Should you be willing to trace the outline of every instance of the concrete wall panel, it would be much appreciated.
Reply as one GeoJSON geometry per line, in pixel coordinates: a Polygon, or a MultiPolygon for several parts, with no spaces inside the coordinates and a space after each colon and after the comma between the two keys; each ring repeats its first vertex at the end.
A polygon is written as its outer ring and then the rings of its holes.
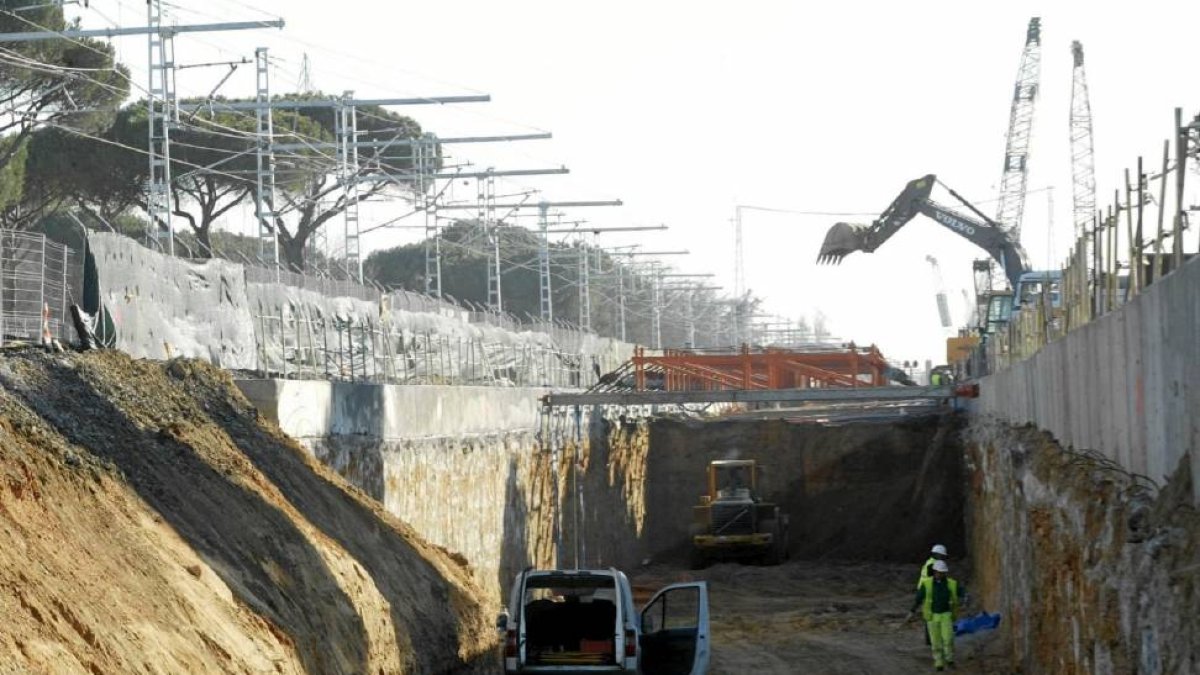
{"type": "MultiPolygon", "coordinates": [[[[1048,345],[1032,357],[981,380],[980,410],[1016,424],[1032,423],[1053,434],[1063,445],[1096,450],[1131,472],[1144,474],[1161,484],[1175,471],[1183,457],[1200,446],[1200,285],[1200,257],[1150,287],[1122,307],[1048,345]]],[[[1200,461],[1192,461],[1194,501],[1200,505],[1200,461]]]]}

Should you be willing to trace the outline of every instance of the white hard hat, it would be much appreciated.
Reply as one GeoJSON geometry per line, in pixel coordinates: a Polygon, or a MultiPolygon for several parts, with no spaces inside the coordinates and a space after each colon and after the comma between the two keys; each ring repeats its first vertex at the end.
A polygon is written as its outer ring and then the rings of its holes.
{"type": "Polygon", "coordinates": [[[944,555],[948,555],[946,547],[943,545],[940,544],[932,546],[931,553],[935,554],[944,555]]]}
{"type": "Polygon", "coordinates": [[[947,563],[944,561],[939,560],[934,562],[933,567],[933,571],[936,572],[948,573],[949,569],[947,563]]]}

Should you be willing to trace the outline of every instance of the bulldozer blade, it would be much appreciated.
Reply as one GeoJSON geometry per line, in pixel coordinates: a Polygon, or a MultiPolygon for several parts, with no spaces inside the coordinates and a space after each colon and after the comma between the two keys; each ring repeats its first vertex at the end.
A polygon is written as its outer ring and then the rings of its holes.
{"type": "Polygon", "coordinates": [[[864,249],[866,233],[868,226],[839,222],[832,226],[827,233],[816,262],[823,264],[837,264],[850,253],[864,249]]]}

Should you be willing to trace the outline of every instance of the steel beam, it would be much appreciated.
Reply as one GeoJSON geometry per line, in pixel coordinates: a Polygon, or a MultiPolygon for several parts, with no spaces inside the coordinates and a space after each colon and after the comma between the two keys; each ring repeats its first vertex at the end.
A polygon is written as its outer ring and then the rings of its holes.
{"type": "MultiPolygon", "coordinates": [[[[270,101],[267,107],[284,110],[295,109],[330,108],[345,106],[361,107],[368,106],[388,106],[442,104],[472,102],[490,102],[490,95],[462,95],[450,96],[383,99],[352,99],[348,100],[335,98],[300,101],[274,100],[270,101]]],[[[205,103],[215,109],[228,110],[254,110],[260,107],[259,103],[251,101],[224,101],[214,100],[205,103]]]]}
{"type": "MultiPolygon", "coordinates": [[[[426,179],[486,179],[494,177],[551,175],[562,175],[571,172],[565,167],[543,169],[520,169],[454,173],[436,173],[425,175],[426,179]]],[[[402,171],[393,171],[386,174],[363,176],[360,180],[367,182],[384,182],[411,179],[417,175],[416,171],[402,171]]],[[[358,147],[364,147],[360,143],[358,147]]]]}
{"type": "Polygon", "coordinates": [[[669,226],[663,225],[655,226],[627,226],[605,227],[594,227],[590,228],[586,227],[567,229],[549,229],[545,232],[549,234],[580,234],[610,232],[649,231],[660,231],[667,230],[669,226]]]}
{"type": "MultiPolygon", "coordinates": [[[[606,201],[572,201],[550,202],[534,202],[516,203],[496,204],[494,208],[501,209],[541,208],[543,204],[549,207],[569,208],[574,207],[623,206],[622,200],[608,200],[606,201]]],[[[447,205],[439,205],[439,210],[469,210],[478,208],[476,204],[451,204],[447,205]]],[[[591,231],[584,227],[582,231],[591,231]]]]}
{"type": "MultiPolygon", "coordinates": [[[[502,136],[483,136],[436,138],[436,142],[441,145],[454,144],[504,142],[530,140],[541,140],[553,138],[550,133],[512,135],[502,136]]],[[[391,140],[371,141],[357,141],[357,145],[360,149],[365,148],[383,148],[412,146],[424,142],[424,139],[399,138],[391,140]]],[[[334,149],[339,146],[336,142],[317,141],[309,143],[286,143],[276,144],[274,149],[278,151],[288,151],[314,149],[334,149]]],[[[276,105],[282,102],[273,102],[273,107],[286,109],[296,106],[282,105],[276,105]]]]}
{"type": "Polygon", "coordinates": [[[601,405],[662,405],[716,403],[766,403],[839,401],[845,402],[898,401],[950,398],[955,396],[954,388],[950,387],[893,387],[826,388],[785,389],[777,390],[715,390],[674,392],[654,391],[632,392],[566,393],[545,395],[541,400],[544,407],[601,405]]]}
{"type": "Polygon", "coordinates": [[[9,33],[0,33],[0,43],[38,41],[54,39],[73,39],[103,37],[109,38],[116,37],[153,34],[157,33],[164,36],[193,32],[205,32],[243,30],[267,28],[283,28],[285,24],[283,20],[182,25],[161,27],[155,26],[77,30],[51,31],[36,31],[9,33]]]}

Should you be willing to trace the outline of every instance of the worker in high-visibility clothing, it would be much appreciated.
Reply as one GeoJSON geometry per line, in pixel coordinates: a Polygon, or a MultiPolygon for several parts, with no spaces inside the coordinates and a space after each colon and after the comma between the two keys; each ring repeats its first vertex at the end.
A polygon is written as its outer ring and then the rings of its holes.
{"type": "MultiPolygon", "coordinates": [[[[933,565],[939,560],[944,561],[948,559],[947,547],[941,544],[937,544],[932,547],[930,556],[921,567],[919,578],[917,586],[919,588],[924,581],[932,577],[933,571],[933,565]]],[[[924,635],[924,641],[926,645],[931,645],[931,639],[927,629],[923,629],[924,635]]]]}
{"type": "Polygon", "coordinates": [[[942,671],[947,667],[954,669],[954,621],[964,589],[957,581],[948,576],[949,568],[945,561],[938,560],[933,564],[933,577],[921,580],[912,608],[909,613],[909,618],[913,617],[916,610],[920,607],[931,641],[935,670],[942,671]]]}
{"type": "Polygon", "coordinates": [[[945,562],[948,558],[947,548],[941,544],[936,544],[931,548],[930,556],[921,567],[918,583],[918,587],[926,579],[932,576],[932,569],[934,564],[940,560],[945,562]]]}

